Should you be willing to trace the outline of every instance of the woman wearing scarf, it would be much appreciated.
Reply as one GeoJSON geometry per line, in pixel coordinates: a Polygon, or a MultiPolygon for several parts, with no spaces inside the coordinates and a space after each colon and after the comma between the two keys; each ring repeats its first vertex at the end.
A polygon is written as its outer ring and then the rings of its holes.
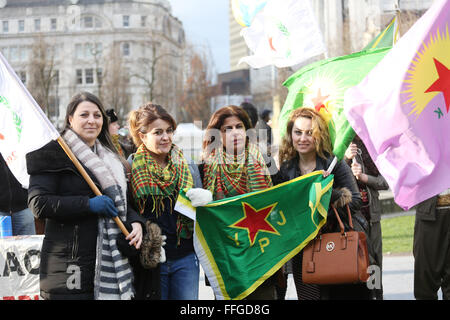
{"type": "MultiPolygon", "coordinates": [[[[313,109],[304,107],[294,110],[290,115],[285,135],[282,141],[279,154],[280,170],[274,177],[274,183],[279,184],[310,173],[317,170],[327,170],[334,159],[327,124],[318,112],[313,109]]],[[[292,259],[293,275],[298,298],[300,300],[337,299],[363,299],[368,297],[368,291],[366,285],[349,285],[321,286],[302,283],[302,251],[292,259]]],[[[338,210],[348,204],[352,211],[360,210],[361,200],[355,180],[349,167],[344,161],[339,161],[332,172],[334,176],[333,188],[330,201],[338,210]]],[[[326,224],[322,228],[329,232],[335,232],[336,219],[330,206],[326,224]]]]}
{"type": "Polygon", "coordinates": [[[132,165],[131,185],[133,196],[141,214],[145,219],[158,225],[163,235],[167,237],[164,249],[167,261],[157,265],[155,269],[146,272],[153,272],[152,282],[156,281],[155,275],[160,275],[160,281],[161,299],[186,300],[198,300],[199,271],[199,264],[193,248],[193,221],[173,209],[180,190],[187,190],[193,188],[193,180],[187,163],[180,149],[171,142],[177,125],[174,120],[162,106],[149,103],[130,113],[129,120],[130,133],[137,148],[132,165]]]}
{"type": "MultiPolygon", "coordinates": [[[[206,136],[203,145],[203,163],[198,167],[203,177],[203,187],[211,192],[214,200],[226,198],[268,188],[272,186],[271,178],[262,155],[255,144],[248,141],[247,132],[251,127],[251,123],[247,114],[242,108],[235,106],[226,106],[216,111],[212,116],[206,130],[206,136]]],[[[246,298],[250,300],[270,300],[275,298],[275,276],[272,276],[246,298]]]]}
{"type": "Polygon", "coordinates": [[[117,299],[124,300],[133,298],[133,274],[127,257],[123,255],[118,247],[117,237],[122,233],[112,218],[118,216],[127,225],[131,222],[132,229],[127,239],[130,245],[134,245],[139,249],[142,239],[142,219],[127,203],[127,184],[124,164],[125,160],[119,156],[111,141],[108,131],[108,120],[102,104],[97,97],[87,92],[74,95],[67,108],[65,127],[61,135],[94,182],[104,195],[96,196],[74,165],[56,141],[52,141],[42,148],[27,155],[27,165],[30,176],[30,184],[28,194],[28,203],[35,216],[46,220],[44,239],[41,252],[40,273],[40,284],[41,296],[45,299],[117,299]]]}

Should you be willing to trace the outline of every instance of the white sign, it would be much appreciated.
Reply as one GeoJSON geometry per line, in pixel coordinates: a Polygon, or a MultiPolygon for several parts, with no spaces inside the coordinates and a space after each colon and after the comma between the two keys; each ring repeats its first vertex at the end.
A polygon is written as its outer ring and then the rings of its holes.
{"type": "Polygon", "coordinates": [[[43,235],[34,235],[32,236],[20,236],[0,238],[0,300],[39,300],[40,291],[39,278],[40,257],[43,235]]]}

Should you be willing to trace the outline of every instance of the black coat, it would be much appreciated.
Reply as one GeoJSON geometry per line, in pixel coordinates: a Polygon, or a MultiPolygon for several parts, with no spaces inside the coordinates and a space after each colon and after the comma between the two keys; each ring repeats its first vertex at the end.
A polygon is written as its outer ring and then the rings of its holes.
{"type": "MultiPolygon", "coordinates": [[[[89,210],[89,198],[96,196],[92,190],[57,142],[53,141],[40,149],[27,154],[27,168],[30,175],[30,185],[28,191],[28,205],[37,218],[45,219],[45,235],[41,251],[40,278],[41,295],[47,299],[93,299],[94,281],[98,227],[98,216],[89,210]]],[[[127,221],[131,223],[135,221],[143,222],[134,210],[128,205],[127,221]]],[[[101,190],[99,183],[86,167],[87,172],[97,186],[101,190]]]]}
{"type": "Polygon", "coordinates": [[[21,184],[17,180],[8,167],[4,159],[0,153],[0,211],[10,214],[23,210],[27,207],[27,190],[23,188],[21,184]]]}

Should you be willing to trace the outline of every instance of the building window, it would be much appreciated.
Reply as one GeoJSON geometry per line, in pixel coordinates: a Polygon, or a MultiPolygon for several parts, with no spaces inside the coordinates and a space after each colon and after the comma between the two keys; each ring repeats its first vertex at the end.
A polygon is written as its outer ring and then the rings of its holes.
{"type": "Polygon", "coordinates": [[[97,68],[96,71],[97,82],[98,84],[102,84],[103,77],[103,73],[102,68],[97,68]]]}
{"type": "Polygon", "coordinates": [[[53,83],[55,86],[59,86],[59,70],[55,70],[54,73],[53,83]]]}
{"type": "Polygon", "coordinates": [[[35,31],[40,31],[41,29],[41,20],[39,19],[35,19],[34,22],[34,27],[35,31]]]}
{"type": "Polygon", "coordinates": [[[83,84],[83,74],[82,69],[77,69],[76,72],[76,83],[79,84],[83,84]]]}
{"type": "Polygon", "coordinates": [[[81,59],[83,56],[83,48],[82,44],[76,44],[75,47],[75,56],[77,59],[81,59]]]}
{"type": "Polygon", "coordinates": [[[99,29],[102,28],[102,23],[101,19],[97,18],[95,18],[95,28],[99,29]]]}
{"type": "Polygon", "coordinates": [[[129,56],[130,54],[130,44],[126,42],[127,43],[123,43],[122,50],[122,52],[123,56],[129,56]]]}
{"type": "Polygon", "coordinates": [[[25,86],[26,82],[26,71],[20,71],[19,70],[18,75],[21,81],[25,86]]]}
{"type": "Polygon", "coordinates": [[[2,24],[2,29],[3,33],[5,33],[9,32],[9,22],[7,21],[3,21],[2,24]]]}
{"type": "Polygon", "coordinates": [[[11,47],[10,48],[10,60],[13,61],[17,61],[19,59],[18,48],[19,47],[13,46],[11,47]]]}
{"type": "Polygon", "coordinates": [[[91,68],[87,69],[85,69],[85,83],[88,84],[93,84],[94,82],[94,76],[93,69],[91,68]]]}
{"type": "Polygon", "coordinates": [[[52,18],[51,21],[51,30],[56,30],[57,28],[57,20],[56,18],[52,18]]]}
{"type": "Polygon", "coordinates": [[[24,20],[19,20],[18,23],[18,31],[20,32],[24,32],[24,28],[25,24],[24,20]]]}
{"type": "Polygon", "coordinates": [[[146,25],[147,16],[141,16],[141,27],[145,27],[146,25]]]}
{"type": "Polygon", "coordinates": [[[123,27],[129,27],[129,18],[131,18],[127,15],[123,15],[123,27]]]}
{"type": "Polygon", "coordinates": [[[93,28],[94,26],[93,21],[93,17],[91,16],[85,16],[87,17],[83,17],[83,27],[86,28],[93,28]]]}

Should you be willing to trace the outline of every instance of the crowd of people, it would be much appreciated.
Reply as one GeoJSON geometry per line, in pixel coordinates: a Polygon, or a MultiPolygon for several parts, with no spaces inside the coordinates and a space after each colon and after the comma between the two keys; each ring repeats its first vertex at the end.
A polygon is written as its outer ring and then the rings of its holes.
{"type": "MultiPolygon", "coordinates": [[[[35,219],[45,223],[40,265],[40,296],[45,299],[177,299],[198,300],[199,282],[199,262],[193,246],[193,221],[174,209],[179,190],[189,190],[187,194],[194,206],[201,206],[213,201],[268,188],[320,169],[324,175],[334,174],[334,182],[330,202],[339,210],[348,204],[354,217],[354,223],[368,236],[370,263],[382,267],[381,207],[378,190],[387,190],[389,186],[376,168],[359,136],[350,144],[343,160],[338,162],[331,173],[327,171],[333,159],[332,146],[326,122],[314,109],[301,107],[291,113],[278,155],[279,166],[274,166],[272,150],[272,133],[268,124],[270,111],[264,110],[259,119],[255,109],[250,103],[222,107],[212,115],[205,132],[201,162],[197,164],[188,163],[179,147],[172,142],[177,123],[161,105],[148,103],[128,114],[128,126],[133,145],[119,136],[119,118],[113,109],[105,110],[99,98],[87,91],[75,95],[68,104],[62,136],[102,195],[96,194],[55,140],[27,155],[27,169],[31,180],[27,191],[21,187],[1,157],[0,181],[3,191],[0,200],[0,215],[11,215],[14,235],[35,234],[35,219]],[[129,232],[124,236],[115,218],[120,218],[129,232]],[[250,131],[256,127],[257,137],[252,137],[250,131]]],[[[287,270],[292,269],[298,299],[383,299],[382,287],[369,290],[366,284],[316,285],[302,283],[302,256],[302,251],[245,298],[251,300],[284,299],[287,270]]],[[[436,197],[418,207],[417,234],[414,245],[418,257],[432,255],[442,269],[434,270],[424,258],[416,262],[415,291],[417,298],[431,298],[440,286],[448,286],[448,278],[437,274],[449,264],[427,249],[439,242],[439,234],[421,241],[434,228],[428,222],[428,212],[437,210],[436,197]],[[426,289],[429,295],[420,295],[426,289]]],[[[330,209],[323,231],[337,231],[336,218],[330,209]]],[[[439,213],[433,218],[446,223],[447,216],[439,213]]]]}

